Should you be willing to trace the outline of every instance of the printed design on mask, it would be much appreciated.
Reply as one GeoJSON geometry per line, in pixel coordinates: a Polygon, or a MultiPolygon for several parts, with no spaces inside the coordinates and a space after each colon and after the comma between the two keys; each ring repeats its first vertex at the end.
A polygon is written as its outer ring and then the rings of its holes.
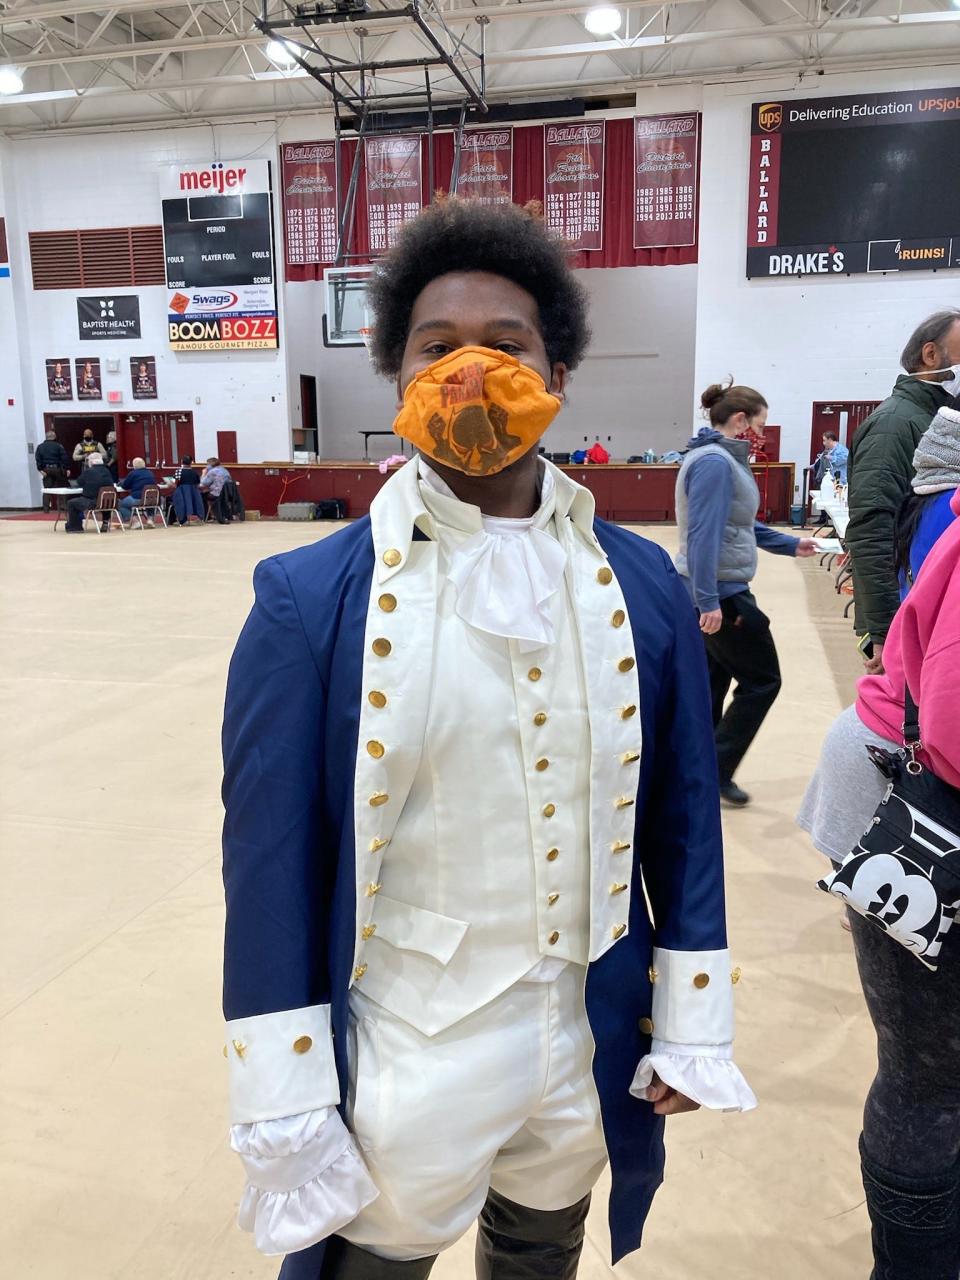
{"type": "Polygon", "coordinates": [[[474,403],[483,397],[485,366],[478,362],[451,373],[440,386],[441,408],[456,410],[447,420],[437,412],[428,421],[427,428],[434,441],[434,456],[437,461],[477,474],[485,474],[502,468],[510,452],[522,446],[522,439],[507,432],[509,413],[501,406],[492,402],[487,409],[482,403],[474,403]]]}

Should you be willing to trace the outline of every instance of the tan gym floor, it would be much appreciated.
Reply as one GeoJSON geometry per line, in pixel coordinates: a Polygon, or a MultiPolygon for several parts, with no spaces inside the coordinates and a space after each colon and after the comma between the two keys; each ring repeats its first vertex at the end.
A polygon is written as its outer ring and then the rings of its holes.
{"type": "MultiPolygon", "coordinates": [[[[227,661],[251,599],[251,571],[258,559],[327,534],[333,525],[267,523],[68,538],[45,522],[0,521],[0,568],[3,584],[2,745],[0,749],[0,1253],[3,1275],[16,1280],[267,1280],[278,1271],[233,1224],[242,1181],[239,1161],[227,1148],[226,1080],[219,1002],[219,960],[222,924],[218,734],[227,661]]],[[[856,1147],[862,1101],[873,1069],[873,1041],[838,909],[813,887],[823,864],[791,821],[831,718],[851,699],[858,659],[830,579],[814,559],[804,563],[763,555],[755,593],[772,620],[784,671],[784,691],[737,780],[755,795],[751,809],[725,815],[731,947],[744,975],[738,989],[738,1060],[760,1098],[760,1110],[745,1116],[700,1113],[667,1122],[668,1177],[653,1206],[643,1250],[610,1270],[604,1183],[596,1191],[580,1275],[587,1280],[615,1274],[628,1280],[866,1280],[869,1254],[856,1147]]],[[[468,1238],[442,1257],[433,1273],[438,1280],[472,1277],[472,1241],[468,1238]]],[[[672,550],[675,530],[655,528],[648,533],[672,550]]]]}

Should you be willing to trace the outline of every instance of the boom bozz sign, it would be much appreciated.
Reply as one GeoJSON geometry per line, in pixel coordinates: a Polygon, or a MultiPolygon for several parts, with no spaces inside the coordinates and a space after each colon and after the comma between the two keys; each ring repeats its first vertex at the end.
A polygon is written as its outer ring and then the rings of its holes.
{"type": "Polygon", "coordinates": [[[222,350],[278,347],[277,308],[274,272],[269,162],[263,160],[240,163],[214,162],[205,166],[174,167],[166,172],[161,183],[168,303],[169,345],[176,350],[222,350]]]}
{"type": "Polygon", "coordinates": [[[747,277],[829,275],[960,266],[960,221],[953,198],[956,168],[960,158],[960,91],[950,89],[755,103],[752,109],[751,154],[749,182],[747,277]]]}

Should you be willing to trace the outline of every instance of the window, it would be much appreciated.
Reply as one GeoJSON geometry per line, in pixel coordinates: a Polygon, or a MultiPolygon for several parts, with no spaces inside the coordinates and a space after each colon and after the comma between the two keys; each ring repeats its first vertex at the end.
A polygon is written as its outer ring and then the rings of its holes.
{"type": "Polygon", "coordinates": [[[158,225],[124,228],[102,228],[28,233],[34,289],[83,288],[101,289],[165,284],[162,228],[158,225]]]}

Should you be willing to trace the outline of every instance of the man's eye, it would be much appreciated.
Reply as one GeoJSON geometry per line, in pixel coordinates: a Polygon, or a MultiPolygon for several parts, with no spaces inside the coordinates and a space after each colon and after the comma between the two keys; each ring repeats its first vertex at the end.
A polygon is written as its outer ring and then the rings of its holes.
{"type": "Polygon", "coordinates": [[[517,343],[509,341],[496,343],[496,349],[504,352],[508,354],[517,355],[523,350],[517,343]]]}
{"type": "Polygon", "coordinates": [[[438,341],[428,345],[423,349],[425,354],[438,355],[442,355],[452,350],[447,344],[438,341]]]}

